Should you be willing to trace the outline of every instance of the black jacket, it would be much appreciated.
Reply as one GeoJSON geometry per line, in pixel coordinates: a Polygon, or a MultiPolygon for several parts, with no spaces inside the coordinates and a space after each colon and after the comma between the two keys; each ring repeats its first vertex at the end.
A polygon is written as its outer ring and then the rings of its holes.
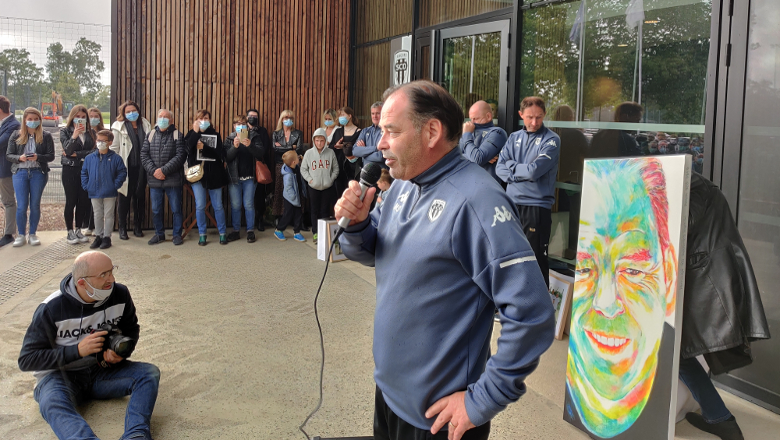
{"type": "Polygon", "coordinates": [[[283,163],[282,158],[283,154],[291,150],[295,150],[301,157],[304,153],[304,149],[303,144],[304,144],[303,133],[301,130],[293,129],[290,135],[289,141],[286,141],[284,133],[284,129],[273,132],[272,141],[274,153],[274,163],[279,164],[283,163]],[[275,145],[279,142],[280,146],[275,145]]]}
{"type": "Polygon", "coordinates": [[[263,126],[250,128],[250,139],[257,144],[257,146],[262,148],[263,156],[262,162],[269,166],[269,169],[273,168],[273,159],[272,155],[273,151],[271,147],[272,143],[268,132],[263,126]],[[252,132],[256,134],[256,136],[252,136],[252,132]]]}
{"type": "MultiPolygon", "coordinates": [[[[46,131],[43,131],[43,143],[36,143],[37,162],[39,163],[41,171],[48,174],[49,170],[48,163],[54,160],[54,145],[52,135],[46,131]]],[[[11,169],[12,173],[16,173],[18,169],[20,155],[24,154],[26,143],[21,144],[17,144],[17,140],[20,134],[19,129],[10,135],[5,159],[12,163],[11,169]]]]}
{"type": "Polygon", "coordinates": [[[260,132],[251,129],[249,132],[250,146],[245,146],[240,144],[238,148],[234,147],[233,142],[236,136],[236,132],[232,132],[225,140],[224,147],[226,154],[228,179],[230,184],[238,184],[241,176],[251,175],[255,181],[255,160],[263,161],[265,154],[264,145],[261,138],[260,132]]]}
{"type": "Polygon", "coordinates": [[[204,167],[204,174],[199,182],[207,189],[218,189],[223,187],[228,184],[227,174],[225,168],[225,151],[222,146],[222,140],[220,134],[211,126],[203,132],[196,133],[194,130],[190,130],[185,137],[185,142],[187,149],[187,166],[192,167],[199,163],[197,159],[197,143],[200,139],[202,134],[209,135],[213,135],[217,137],[215,148],[211,148],[205,145],[202,151],[202,156],[214,159],[214,161],[203,161],[204,167]]]}
{"type": "Polygon", "coordinates": [[[700,175],[693,173],[691,182],[685,287],[683,302],[683,317],[681,355],[685,359],[704,354],[713,374],[720,374],[750,364],[752,360],[749,342],[759,339],[768,339],[770,335],[758,287],[749,257],[725,198],[718,187],[700,175]]]}
{"type": "Polygon", "coordinates": [[[110,296],[102,302],[86,303],[80,299],[72,282],[72,273],[61,279],[59,290],[48,297],[37,308],[25,335],[18,361],[19,368],[23,371],[34,371],[39,379],[54,370],[75,371],[96,366],[97,361],[94,355],[81,358],[78,352],[78,343],[101,324],[107,322],[115,324],[122,330],[122,334],[137,340],[140,332],[134,304],[126,286],[116,282],[110,296]]]}
{"type": "Polygon", "coordinates": [[[91,135],[85,131],[83,143],[79,137],[73,140],[72,136],[75,128],[72,126],[60,128],[60,137],[62,148],[65,154],[61,162],[63,166],[69,166],[80,167],[85,157],[91,153],[96,147],[96,141],[93,137],[95,134],[94,130],[91,135]],[[75,157],[72,156],[73,153],[77,153],[75,157]]]}
{"type": "Polygon", "coordinates": [[[170,188],[183,186],[184,180],[184,166],[187,156],[183,135],[179,133],[178,138],[174,140],[175,127],[172,123],[163,133],[156,127],[145,137],[141,153],[141,162],[147,174],[149,188],[170,188]],[[165,179],[161,181],[154,177],[154,173],[159,167],[165,175],[165,179]],[[153,135],[152,141],[150,144],[149,137],[153,135]]]}

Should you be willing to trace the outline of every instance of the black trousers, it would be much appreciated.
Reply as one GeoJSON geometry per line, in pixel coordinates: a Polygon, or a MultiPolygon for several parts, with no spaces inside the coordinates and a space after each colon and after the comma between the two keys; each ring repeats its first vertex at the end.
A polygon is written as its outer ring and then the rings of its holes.
{"type": "Polygon", "coordinates": [[[533,250],[544,279],[549,288],[549,276],[548,249],[551,230],[551,209],[532,206],[517,205],[519,213],[519,222],[530,245],[533,250]]]}
{"type": "Polygon", "coordinates": [[[131,206],[133,211],[133,221],[134,229],[140,229],[144,219],[147,178],[146,172],[141,166],[128,168],[128,183],[127,196],[119,194],[118,212],[119,222],[119,228],[128,230],[129,216],[131,206]]]}
{"type": "Polygon", "coordinates": [[[64,211],[64,217],[67,230],[74,230],[74,208],[75,210],[75,221],[76,227],[81,228],[89,226],[89,218],[91,215],[91,203],[87,192],[82,188],[81,181],[81,172],[82,168],[80,164],[76,166],[62,166],[62,184],[64,189],[66,201],[64,211]]]}
{"type": "Polygon", "coordinates": [[[299,233],[302,227],[302,208],[293,205],[285,199],[283,197],[283,214],[278,223],[277,229],[280,231],[284,231],[288,225],[292,224],[295,233],[299,233]]]}
{"type": "MultiPolygon", "coordinates": [[[[429,430],[423,430],[411,425],[400,418],[388,407],[383,397],[381,390],[377,386],[375,397],[374,430],[374,440],[445,440],[449,437],[447,430],[440,430],[436,435],[432,435],[429,430]]],[[[490,432],[490,421],[482,425],[474,428],[465,432],[462,438],[464,440],[487,440],[490,432]]],[[[445,429],[449,426],[445,424],[445,429]]]]}
{"type": "Polygon", "coordinates": [[[337,200],[337,192],[335,186],[330,186],[332,187],[322,190],[316,190],[310,187],[308,189],[308,193],[310,205],[312,228],[312,233],[317,235],[318,219],[325,218],[329,218],[333,217],[335,204],[337,200]]]}
{"type": "Polygon", "coordinates": [[[255,229],[259,229],[260,225],[264,223],[264,218],[266,210],[266,185],[257,183],[254,197],[255,219],[255,229]]]}

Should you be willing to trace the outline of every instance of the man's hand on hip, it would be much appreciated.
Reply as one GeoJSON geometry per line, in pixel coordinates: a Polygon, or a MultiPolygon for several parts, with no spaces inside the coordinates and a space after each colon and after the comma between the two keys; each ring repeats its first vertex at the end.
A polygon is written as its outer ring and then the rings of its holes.
{"type": "Polygon", "coordinates": [[[338,201],[335,208],[335,214],[337,221],[344,217],[351,219],[350,226],[364,221],[368,216],[372,201],[376,192],[376,188],[368,188],[364,199],[367,203],[360,200],[360,196],[362,192],[359,182],[353,180],[349,182],[349,188],[345,190],[343,196],[338,201]]]}
{"type": "Polygon", "coordinates": [[[454,393],[439,400],[428,409],[425,414],[426,418],[431,418],[438,415],[431,429],[431,433],[435,435],[444,426],[449,423],[448,430],[448,440],[460,440],[466,431],[475,427],[468,417],[465,405],[465,391],[454,393]]]}

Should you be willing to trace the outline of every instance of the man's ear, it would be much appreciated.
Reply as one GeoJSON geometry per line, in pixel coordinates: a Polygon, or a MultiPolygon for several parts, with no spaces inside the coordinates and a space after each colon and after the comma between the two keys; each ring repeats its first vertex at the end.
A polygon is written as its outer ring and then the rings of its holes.
{"type": "Polygon", "coordinates": [[[678,275],[676,253],[671,243],[665,252],[663,260],[665,277],[666,301],[666,317],[672,316],[675,312],[676,306],[677,280],[678,275]]]}
{"type": "Polygon", "coordinates": [[[435,118],[428,121],[423,128],[423,140],[426,144],[428,148],[433,148],[443,137],[443,129],[442,122],[435,118]]]}

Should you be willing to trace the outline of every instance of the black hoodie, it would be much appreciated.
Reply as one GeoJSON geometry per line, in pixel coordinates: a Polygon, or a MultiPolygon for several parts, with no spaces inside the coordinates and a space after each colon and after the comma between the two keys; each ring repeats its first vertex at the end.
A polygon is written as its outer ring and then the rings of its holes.
{"type": "Polygon", "coordinates": [[[94,303],[87,303],[79,297],[71,273],[60,282],[60,289],[49,296],[37,308],[25,335],[18,363],[21,371],[33,371],[38,381],[48,374],[55,371],[73,371],[87,369],[98,364],[95,355],[80,357],[78,351],[78,343],[102,324],[108,322],[115,324],[122,330],[123,335],[138,339],[140,330],[134,305],[127,287],[119,283],[114,283],[113,291],[107,299],[94,303]]]}

